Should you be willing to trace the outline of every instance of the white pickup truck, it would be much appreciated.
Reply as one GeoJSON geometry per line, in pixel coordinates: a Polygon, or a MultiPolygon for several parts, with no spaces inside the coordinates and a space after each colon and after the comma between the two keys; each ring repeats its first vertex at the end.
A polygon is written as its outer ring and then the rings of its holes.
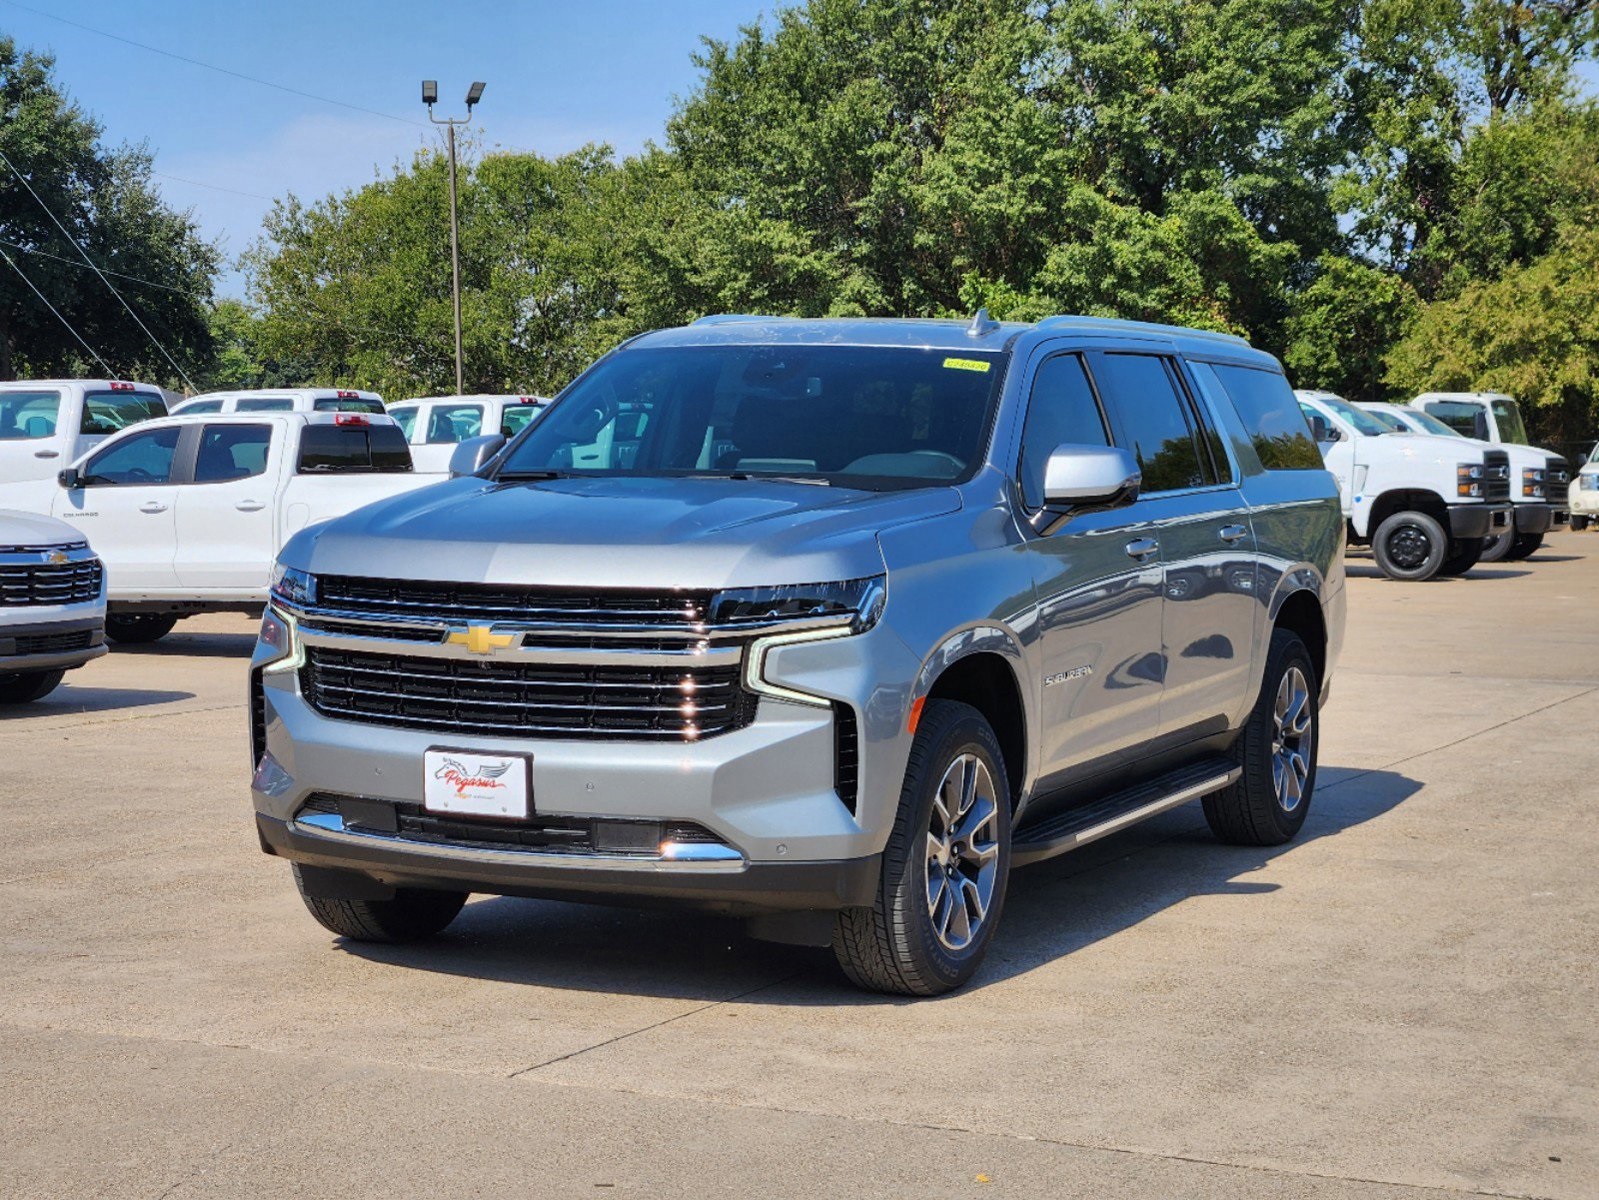
{"type": "Polygon", "coordinates": [[[1414,581],[1465,573],[1479,561],[1486,539],[1513,529],[1507,454],[1467,440],[1424,434],[1399,434],[1375,416],[1326,391],[1298,391],[1300,406],[1310,424],[1327,467],[1337,480],[1351,544],[1369,544],[1380,569],[1391,578],[1414,581]]]}
{"type": "Polygon", "coordinates": [[[115,380],[37,380],[0,382],[0,485],[25,480],[48,480],[110,435],[140,422],[168,413],[164,392],[153,385],[115,380]]]}
{"type": "Polygon", "coordinates": [[[415,474],[402,432],[387,416],[337,413],[260,413],[164,417],[110,438],[54,479],[0,486],[0,505],[57,517],[91,540],[107,567],[109,611],[105,630],[112,641],[142,643],[164,636],[181,617],[207,611],[259,611],[267,596],[272,562],[287,539],[301,528],[437,480],[415,474]]]}
{"type": "Polygon", "coordinates": [[[508,440],[540,415],[551,401],[535,395],[462,395],[411,399],[391,404],[387,410],[407,434],[416,471],[429,474],[447,474],[456,445],[479,436],[497,434],[508,440]]]}

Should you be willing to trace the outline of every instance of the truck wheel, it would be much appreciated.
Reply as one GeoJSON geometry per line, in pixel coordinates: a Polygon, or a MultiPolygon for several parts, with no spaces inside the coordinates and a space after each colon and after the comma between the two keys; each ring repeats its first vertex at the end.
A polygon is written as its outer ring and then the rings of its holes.
{"type": "Polygon", "coordinates": [[[1480,557],[1480,561],[1486,563],[1496,563],[1504,561],[1509,558],[1512,552],[1516,535],[1512,531],[1486,538],[1483,552],[1480,557]]]}
{"type": "Polygon", "coordinates": [[[1451,542],[1451,551],[1438,571],[1441,576],[1459,576],[1464,574],[1477,564],[1480,559],[1485,539],[1465,539],[1451,542]]]}
{"type": "Polygon", "coordinates": [[[1391,578],[1408,581],[1423,581],[1436,576],[1448,555],[1449,539],[1438,521],[1424,513],[1416,511],[1404,511],[1389,516],[1379,526],[1372,540],[1372,549],[1380,569],[1391,578]]]}
{"type": "Polygon", "coordinates": [[[1311,654],[1297,634],[1280,629],[1273,632],[1261,692],[1238,741],[1237,754],[1242,773],[1233,786],[1203,798],[1203,810],[1212,832],[1225,843],[1257,846],[1282,844],[1293,838],[1305,821],[1316,781],[1319,722],[1319,686],[1311,654]]]}
{"type": "Polygon", "coordinates": [[[896,820],[884,853],[878,898],[872,906],[843,909],[837,916],[833,940],[834,953],[847,976],[861,988],[894,994],[931,996],[952,990],[970,979],[984,957],[1003,908],[1010,862],[1011,800],[1002,753],[989,723],[974,707],[953,701],[933,700],[925,704],[913,744],[896,820]]]}
{"type": "Polygon", "coordinates": [[[28,703],[42,698],[52,692],[61,682],[64,677],[65,671],[47,671],[7,674],[0,675],[0,704],[17,704],[28,703]]]}
{"type": "Polygon", "coordinates": [[[393,943],[421,940],[442,932],[460,912],[467,898],[467,893],[404,888],[396,889],[394,897],[386,900],[338,900],[311,895],[306,889],[299,868],[294,865],[294,877],[303,901],[314,918],[332,933],[355,941],[393,943]]]}
{"type": "Polygon", "coordinates": [[[146,644],[155,642],[171,631],[177,623],[178,616],[162,614],[108,614],[106,621],[106,636],[118,644],[146,644]]]}
{"type": "Polygon", "coordinates": [[[1541,547],[1545,535],[1539,534],[1517,534],[1506,557],[1508,561],[1522,561],[1529,557],[1541,547]]]}
{"type": "Polygon", "coordinates": [[[1569,525],[1572,532],[1580,532],[1586,529],[1589,521],[1588,516],[1574,514],[1570,516],[1569,525]]]}

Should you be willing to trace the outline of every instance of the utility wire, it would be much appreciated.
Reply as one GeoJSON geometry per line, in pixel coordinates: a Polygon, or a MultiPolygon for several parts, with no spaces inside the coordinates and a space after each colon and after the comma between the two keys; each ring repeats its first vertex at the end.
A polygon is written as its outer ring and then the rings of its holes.
{"type": "MultiPolygon", "coordinates": [[[[212,296],[157,282],[115,270],[105,269],[105,273],[140,285],[172,292],[208,303],[214,301],[212,296]]],[[[90,269],[80,262],[33,247],[0,238],[0,243],[24,253],[46,258],[80,270],[90,269]]]]}
{"type": "Polygon", "coordinates": [[[0,158],[50,217],[54,224],[85,260],[149,339],[163,355],[192,392],[197,390],[192,381],[161,341],[157,338],[83,248],[71,235],[56,215],[32,187],[30,182],[1,150],[0,158]]]}
{"type": "Polygon", "coordinates": [[[203,187],[222,192],[269,201],[273,201],[276,198],[259,193],[221,186],[178,176],[152,168],[150,173],[185,184],[203,187]]]}
{"type": "Polygon", "coordinates": [[[332,105],[393,121],[423,128],[428,127],[422,122],[301,90],[282,84],[256,77],[141,42],[11,0],[0,0],[14,8],[153,53],[302,98],[332,105]]]}
{"type": "Polygon", "coordinates": [[[36,295],[84,348],[105,370],[108,378],[117,378],[116,374],[100,355],[96,352],[68,320],[51,302],[29,278],[11,256],[2,249],[0,254],[36,295]]]}

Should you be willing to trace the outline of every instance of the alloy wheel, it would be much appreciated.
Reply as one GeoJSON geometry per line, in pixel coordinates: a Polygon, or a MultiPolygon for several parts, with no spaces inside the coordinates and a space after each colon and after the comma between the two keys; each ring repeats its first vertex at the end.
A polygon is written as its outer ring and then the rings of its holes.
{"type": "Polygon", "coordinates": [[[926,860],[928,912],[936,935],[946,948],[959,951],[971,944],[989,914],[998,874],[998,812],[995,787],[988,766],[973,753],[956,756],[947,769],[934,796],[928,830],[926,860]]]}
{"type": "Polygon", "coordinates": [[[1293,812],[1303,800],[1312,760],[1314,733],[1309,685],[1299,666],[1292,666],[1283,676],[1275,699],[1273,719],[1272,769],[1273,783],[1278,802],[1284,812],[1293,812]]]}

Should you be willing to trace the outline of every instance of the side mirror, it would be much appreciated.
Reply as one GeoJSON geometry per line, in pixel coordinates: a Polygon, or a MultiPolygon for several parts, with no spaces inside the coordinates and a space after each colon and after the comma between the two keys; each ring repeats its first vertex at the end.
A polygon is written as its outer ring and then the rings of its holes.
{"type": "Polygon", "coordinates": [[[452,479],[475,474],[506,444],[506,438],[499,434],[488,434],[465,440],[457,445],[449,461],[449,474],[452,479]]]}
{"type": "Polygon", "coordinates": [[[1067,444],[1056,448],[1047,461],[1044,482],[1044,501],[1047,506],[1068,508],[1119,506],[1130,504],[1137,499],[1141,485],[1141,471],[1134,457],[1123,448],[1067,444]]]}
{"type": "Polygon", "coordinates": [[[66,467],[59,472],[57,478],[61,487],[67,489],[75,489],[84,486],[84,478],[77,467],[66,467]]]}

